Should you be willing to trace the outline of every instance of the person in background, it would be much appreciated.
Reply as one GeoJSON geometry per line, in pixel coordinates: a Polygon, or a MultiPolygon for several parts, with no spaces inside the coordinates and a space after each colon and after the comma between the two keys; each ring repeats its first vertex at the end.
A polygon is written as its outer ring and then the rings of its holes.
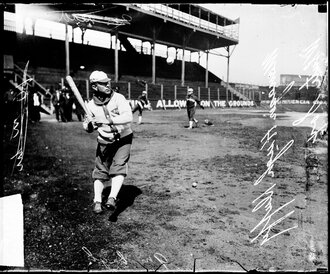
{"type": "Polygon", "coordinates": [[[56,117],[57,121],[67,122],[66,121],[64,114],[64,109],[65,99],[64,97],[61,89],[57,89],[53,95],[52,100],[52,104],[53,104],[56,117]]]}
{"type": "Polygon", "coordinates": [[[205,108],[201,105],[200,101],[197,96],[193,94],[193,90],[192,88],[188,88],[186,100],[187,113],[188,115],[189,125],[188,129],[192,129],[193,128],[193,124],[195,121],[196,126],[198,125],[198,121],[195,117],[195,111],[197,104],[203,109],[205,108]]]}
{"type": "Polygon", "coordinates": [[[142,122],[142,113],[144,108],[146,108],[149,110],[151,110],[150,102],[147,97],[147,92],[145,89],[140,96],[139,96],[137,100],[137,104],[135,106],[132,110],[133,115],[137,110],[138,112],[138,124],[141,124],[142,122]]]}
{"type": "Polygon", "coordinates": [[[72,121],[72,117],[73,107],[74,99],[72,97],[70,92],[68,88],[65,88],[64,99],[65,97],[64,106],[64,115],[67,122],[72,121]]]}
{"type": "Polygon", "coordinates": [[[41,116],[40,114],[41,98],[40,94],[35,90],[32,91],[31,109],[30,117],[32,122],[34,123],[36,122],[40,122],[41,116]]]}

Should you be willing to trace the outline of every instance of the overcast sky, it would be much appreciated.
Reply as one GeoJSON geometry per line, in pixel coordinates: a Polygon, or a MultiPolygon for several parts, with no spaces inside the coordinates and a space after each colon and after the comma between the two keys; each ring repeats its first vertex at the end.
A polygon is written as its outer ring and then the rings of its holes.
{"type": "MultiPolygon", "coordinates": [[[[276,69],[277,81],[279,84],[279,74],[289,74],[312,75],[314,70],[310,67],[304,71],[304,63],[305,59],[301,56],[306,48],[315,43],[318,52],[327,56],[327,14],[323,13],[318,13],[318,9],[317,5],[297,5],[293,7],[289,5],[284,6],[276,5],[227,4],[203,4],[203,6],[213,11],[230,19],[235,19],[240,18],[239,39],[239,44],[235,47],[230,59],[229,82],[236,82],[263,85],[268,85],[268,79],[264,74],[264,69],[262,64],[268,54],[278,49],[276,69]]],[[[213,55],[209,57],[209,70],[226,80],[227,71],[226,58],[213,55]]],[[[226,53],[222,49],[220,52],[226,53]]]]}

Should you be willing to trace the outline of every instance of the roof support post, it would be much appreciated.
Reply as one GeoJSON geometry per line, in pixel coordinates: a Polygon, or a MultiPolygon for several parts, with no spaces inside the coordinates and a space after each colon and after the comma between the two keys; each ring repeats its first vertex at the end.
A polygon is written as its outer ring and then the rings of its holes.
{"type": "Polygon", "coordinates": [[[70,65],[69,48],[69,40],[68,29],[68,25],[66,22],[65,27],[65,52],[66,64],[65,62],[66,66],[66,75],[69,75],[70,73],[70,65]]]}
{"type": "Polygon", "coordinates": [[[216,16],[216,32],[218,32],[218,16],[216,16]]]}
{"type": "Polygon", "coordinates": [[[209,50],[207,50],[206,53],[206,61],[205,76],[205,87],[208,88],[208,64],[209,54],[209,50]]]}
{"type": "Polygon", "coordinates": [[[115,82],[118,82],[118,32],[116,29],[115,36],[115,82]]]}
{"type": "Polygon", "coordinates": [[[112,35],[113,34],[109,33],[110,37],[110,46],[109,47],[111,51],[112,48],[112,35]]]}
{"type": "Polygon", "coordinates": [[[35,36],[35,31],[36,19],[32,18],[32,35],[35,36]]]}
{"type": "Polygon", "coordinates": [[[152,50],[152,84],[155,84],[156,80],[156,61],[155,50],[156,42],[155,44],[156,38],[156,31],[154,27],[153,29],[153,33],[152,50]]]}
{"type": "Polygon", "coordinates": [[[181,71],[181,86],[184,86],[185,82],[185,53],[186,41],[186,37],[184,34],[183,39],[182,56],[182,60],[181,64],[182,62],[181,71]]]}
{"type": "MultiPolygon", "coordinates": [[[[229,82],[229,70],[230,58],[230,54],[229,50],[230,48],[228,45],[227,47],[228,54],[227,59],[227,75],[226,90],[226,94],[228,94],[229,82]]],[[[228,96],[227,99],[228,101],[228,96]]]]}

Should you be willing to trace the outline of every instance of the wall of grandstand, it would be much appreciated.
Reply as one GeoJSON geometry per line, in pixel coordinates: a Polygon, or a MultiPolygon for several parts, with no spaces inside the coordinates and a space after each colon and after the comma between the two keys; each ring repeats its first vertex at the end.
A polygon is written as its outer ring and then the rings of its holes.
{"type": "MultiPolygon", "coordinates": [[[[236,101],[214,100],[209,101],[207,100],[201,100],[201,105],[206,108],[216,108],[237,107],[252,107],[256,106],[254,102],[253,101],[249,101],[237,100],[236,101]]],[[[164,100],[158,99],[160,100],[150,100],[151,105],[153,109],[178,109],[185,108],[186,106],[186,101],[185,99],[179,100],[164,100]]],[[[131,99],[130,101],[133,106],[137,103],[137,100],[131,99]]]]}

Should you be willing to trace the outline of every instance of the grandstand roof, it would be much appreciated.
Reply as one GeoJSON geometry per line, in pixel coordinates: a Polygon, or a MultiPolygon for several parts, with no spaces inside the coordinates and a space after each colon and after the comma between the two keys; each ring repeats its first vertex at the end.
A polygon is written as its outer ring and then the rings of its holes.
{"type": "Polygon", "coordinates": [[[152,42],[154,38],[156,43],[174,47],[182,48],[184,44],[186,49],[192,51],[203,51],[238,44],[238,31],[235,33],[236,22],[197,5],[187,4],[171,4],[167,5],[159,4],[123,4],[83,3],[79,4],[67,3],[53,4],[43,4],[53,12],[51,17],[46,12],[45,15],[48,20],[53,20],[68,24],[74,27],[82,27],[86,29],[91,29],[110,33],[114,33],[117,29],[120,34],[145,41],[152,42]]]}

